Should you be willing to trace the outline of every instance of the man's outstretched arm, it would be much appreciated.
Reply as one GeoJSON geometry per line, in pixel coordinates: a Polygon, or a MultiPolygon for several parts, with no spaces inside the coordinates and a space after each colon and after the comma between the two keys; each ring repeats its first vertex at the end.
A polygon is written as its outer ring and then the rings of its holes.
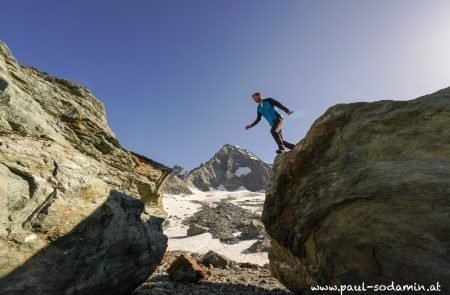
{"type": "Polygon", "coordinates": [[[260,112],[257,111],[257,117],[255,121],[251,124],[246,126],[245,129],[247,129],[251,128],[257,124],[258,124],[261,119],[262,116],[260,112]]]}
{"type": "Polygon", "coordinates": [[[276,100],[272,98],[267,98],[268,101],[274,106],[279,108],[288,114],[290,114],[293,112],[291,111],[276,100]]]}

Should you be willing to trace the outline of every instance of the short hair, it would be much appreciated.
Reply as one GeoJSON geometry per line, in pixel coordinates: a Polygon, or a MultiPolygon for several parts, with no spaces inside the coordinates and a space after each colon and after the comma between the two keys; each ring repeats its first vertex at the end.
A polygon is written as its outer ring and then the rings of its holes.
{"type": "Polygon", "coordinates": [[[259,96],[261,96],[261,93],[260,92],[256,92],[252,94],[252,97],[259,96]]]}

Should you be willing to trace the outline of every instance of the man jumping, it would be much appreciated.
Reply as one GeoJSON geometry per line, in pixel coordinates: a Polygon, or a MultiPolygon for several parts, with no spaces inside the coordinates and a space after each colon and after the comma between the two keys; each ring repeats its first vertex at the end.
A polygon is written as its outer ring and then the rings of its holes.
{"type": "Polygon", "coordinates": [[[252,95],[253,100],[258,103],[257,112],[257,117],[255,121],[251,124],[246,126],[245,129],[249,129],[258,124],[261,119],[261,115],[265,117],[269,123],[271,127],[271,133],[277,143],[278,147],[277,153],[282,153],[288,149],[292,149],[295,145],[288,142],[283,139],[282,133],[282,129],[285,123],[283,117],[274,107],[278,107],[289,115],[294,113],[285,107],[280,103],[274,99],[270,98],[263,99],[261,93],[257,92],[252,95]]]}

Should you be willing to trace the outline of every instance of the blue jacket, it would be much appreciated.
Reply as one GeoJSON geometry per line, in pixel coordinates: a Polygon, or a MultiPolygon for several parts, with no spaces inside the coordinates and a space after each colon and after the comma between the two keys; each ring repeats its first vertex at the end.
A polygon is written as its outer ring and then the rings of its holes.
{"type": "Polygon", "coordinates": [[[283,118],[283,117],[275,108],[276,106],[287,113],[289,112],[289,109],[288,109],[280,103],[274,99],[270,98],[267,98],[262,100],[262,104],[259,104],[257,108],[257,117],[255,121],[251,124],[252,127],[257,124],[258,124],[261,119],[263,115],[269,123],[271,127],[275,121],[279,118],[283,118]]]}

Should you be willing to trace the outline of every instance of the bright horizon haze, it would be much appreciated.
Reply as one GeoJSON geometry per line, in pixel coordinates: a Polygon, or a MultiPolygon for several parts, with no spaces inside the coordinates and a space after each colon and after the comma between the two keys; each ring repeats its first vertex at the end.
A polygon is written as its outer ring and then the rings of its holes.
{"type": "Polygon", "coordinates": [[[88,88],[105,106],[108,123],[124,147],[168,166],[179,165],[190,170],[209,160],[224,144],[238,145],[253,152],[266,162],[272,163],[277,148],[265,119],[249,131],[243,128],[256,119],[256,104],[251,98],[252,92],[259,91],[266,97],[274,98],[296,113],[289,117],[280,111],[287,120],[283,133],[286,140],[296,144],[303,138],[313,122],[334,104],[390,99],[401,100],[413,99],[450,86],[450,0],[434,0],[361,1],[353,0],[329,1],[210,0],[170,1],[29,1],[19,0],[2,3],[3,16],[0,20],[0,40],[6,43],[20,63],[74,82],[88,88]]]}

